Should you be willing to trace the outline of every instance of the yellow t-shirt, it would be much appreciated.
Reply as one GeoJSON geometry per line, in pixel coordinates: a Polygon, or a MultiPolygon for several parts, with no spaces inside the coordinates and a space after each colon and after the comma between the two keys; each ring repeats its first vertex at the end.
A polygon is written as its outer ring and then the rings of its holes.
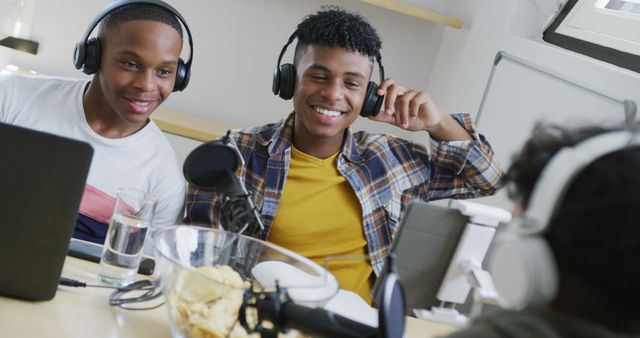
{"type": "Polygon", "coordinates": [[[294,251],[324,266],[326,256],[351,256],[351,259],[329,259],[327,267],[339,281],[341,288],[355,292],[371,304],[369,279],[372,273],[371,263],[363,258],[367,253],[367,242],[363,231],[361,206],[352,188],[337,170],[337,153],[326,159],[320,159],[302,152],[292,147],[291,163],[277,213],[268,237],[268,241],[294,251]]]}

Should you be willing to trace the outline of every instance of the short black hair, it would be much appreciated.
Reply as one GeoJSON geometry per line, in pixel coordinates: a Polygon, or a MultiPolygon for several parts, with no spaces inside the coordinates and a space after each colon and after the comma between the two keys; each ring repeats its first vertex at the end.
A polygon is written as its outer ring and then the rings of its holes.
{"type": "MultiPolygon", "coordinates": [[[[603,304],[620,312],[616,317],[622,321],[621,325],[634,326],[637,330],[640,323],[636,323],[640,310],[637,305],[640,301],[640,231],[640,163],[640,146],[634,145],[603,156],[586,166],[573,180],[551,219],[544,236],[554,254],[559,269],[580,277],[585,283],[598,292],[603,304]]],[[[573,146],[586,139],[607,132],[623,130],[625,126],[606,127],[602,126],[581,127],[570,129],[556,125],[538,124],[534,129],[533,134],[513,161],[505,176],[506,183],[512,187],[512,198],[519,199],[525,209],[528,204],[532,191],[542,171],[552,157],[562,148],[573,146]]]]}
{"type": "Polygon", "coordinates": [[[321,8],[317,13],[306,16],[304,20],[297,26],[297,37],[298,41],[295,49],[294,64],[296,64],[306,49],[310,44],[316,44],[331,47],[340,47],[345,48],[350,51],[358,52],[371,58],[380,56],[381,40],[374,27],[370,25],[366,18],[358,14],[349,12],[337,6],[326,6],[321,8]]]}
{"type": "Polygon", "coordinates": [[[137,20],[145,20],[163,23],[169,25],[177,31],[181,39],[183,38],[183,32],[181,24],[175,14],[165,8],[155,5],[147,3],[134,3],[114,9],[101,20],[98,36],[104,36],[107,30],[111,30],[117,28],[120,24],[137,20]]]}

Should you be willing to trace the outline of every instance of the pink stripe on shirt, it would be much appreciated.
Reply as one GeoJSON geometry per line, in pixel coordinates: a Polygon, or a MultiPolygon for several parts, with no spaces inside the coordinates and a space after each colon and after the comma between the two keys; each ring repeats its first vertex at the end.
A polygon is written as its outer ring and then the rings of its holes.
{"type": "Polygon", "coordinates": [[[80,205],[79,213],[86,216],[103,223],[109,224],[115,203],[115,198],[88,184],[85,187],[83,196],[80,205]]]}

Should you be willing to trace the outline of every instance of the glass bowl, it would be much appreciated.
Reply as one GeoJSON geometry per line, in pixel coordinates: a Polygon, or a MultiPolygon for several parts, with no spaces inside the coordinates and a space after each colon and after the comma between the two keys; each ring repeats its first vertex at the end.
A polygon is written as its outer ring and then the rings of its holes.
{"type": "Polygon", "coordinates": [[[235,234],[222,230],[193,226],[180,225],[163,228],[154,233],[152,237],[156,255],[156,268],[160,276],[173,337],[187,338],[198,337],[253,337],[258,335],[248,335],[238,320],[238,315],[245,291],[251,288],[255,290],[275,290],[277,284],[287,292],[295,303],[311,307],[321,307],[338,292],[339,288],[336,278],[318,264],[293,252],[270,243],[250,237],[235,234]]]}

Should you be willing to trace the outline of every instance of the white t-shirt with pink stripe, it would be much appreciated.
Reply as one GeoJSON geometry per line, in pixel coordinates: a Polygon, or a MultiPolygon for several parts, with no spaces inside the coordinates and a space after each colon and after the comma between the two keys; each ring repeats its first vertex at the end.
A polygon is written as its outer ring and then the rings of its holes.
{"type": "Polygon", "coordinates": [[[94,153],[81,206],[80,213],[104,223],[108,223],[117,189],[124,187],[139,189],[154,195],[158,201],[152,224],[154,229],[175,223],[182,213],[186,185],[171,145],[154,122],[150,121],[144,128],[132,135],[117,139],[111,139],[103,137],[93,131],[87,122],[83,108],[82,99],[87,80],[38,76],[9,75],[0,77],[0,122],[8,123],[55,134],[85,141],[93,145],[94,153]]]}

